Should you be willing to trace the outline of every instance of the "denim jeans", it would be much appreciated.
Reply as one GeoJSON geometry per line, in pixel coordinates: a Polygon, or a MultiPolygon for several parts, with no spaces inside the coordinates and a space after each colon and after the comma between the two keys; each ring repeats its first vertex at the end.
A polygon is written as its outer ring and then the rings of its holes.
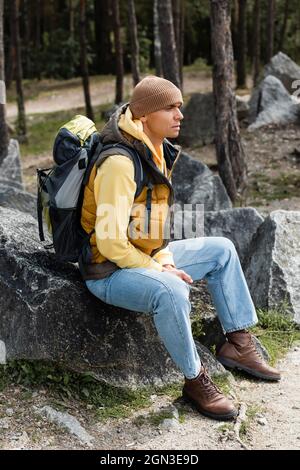
{"type": "MultiPolygon", "coordinates": [[[[187,378],[194,378],[199,374],[201,364],[192,335],[190,317],[191,305],[189,299],[189,284],[169,272],[160,272],[152,269],[142,268],[119,269],[106,279],[85,281],[87,286],[91,293],[106,303],[134,311],[152,315],[158,333],[174,362],[187,378]]],[[[183,270],[191,276],[193,280],[205,279],[220,321],[225,331],[230,332],[250,327],[257,322],[256,312],[246,282],[235,247],[229,239],[222,237],[202,237],[170,242],[169,247],[173,254],[176,267],[183,270]]]]}

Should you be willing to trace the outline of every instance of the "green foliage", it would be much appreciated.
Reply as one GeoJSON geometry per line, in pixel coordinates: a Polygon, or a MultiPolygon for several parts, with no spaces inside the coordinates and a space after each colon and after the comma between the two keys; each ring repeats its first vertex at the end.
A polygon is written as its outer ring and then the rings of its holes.
{"type": "Polygon", "coordinates": [[[151,41],[148,36],[147,38],[147,33],[145,29],[142,29],[138,31],[138,35],[139,49],[140,55],[139,59],[140,71],[141,73],[145,73],[148,72],[150,63],[150,57],[151,41]]]}
{"type": "Polygon", "coordinates": [[[277,360],[283,356],[290,348],[294,342],[300,340],[300,331],[299,327],[287,313],[288,309],[286,303],[283,303],[275,309],[265,310],[259,309],[257,313],[259,322],[252,330],[253,334],[258,337],[258,338],[265,347],[270,355],[270,360],[271,364],[275,364],[277,360]]]}
{"type": "Polygon", "coordinates": [[[184,71],[189,72],[211,72],[212,68],[211,66],[207,64],[207,62],[204,58],[200,57],[198,57],[191,65],[187,66],[184,67],[184,71]]]}
{"type": "Polygon", "coordinates": [[[260,173],[253,175],[255,179],[251,188],[248,189],[247,202],[248,205],[255,204],[253,205],[263,204],[267,201],[278,199],[279,200],[287,198],[296,197],[299,195],[300,187],[300,174],[296,172],[294,173],[281,173],[278,177],[273,178],[265,174],[260,173]]]}
{"type": "Polygon", "coordinates": [[[231,383],[230,385],[229,375],[230,374],[226,373],[222,375],[215,375],[212,377],[213,381],[225,395],[228,395],[230,391],[232,388],[231,383]]]}
{"type": "Polygon", "coordinates": [[[201,337],[205,334],[203,330],[203,322],[200,313],[196,311],[196,314],[193,316],[192,321],[192,329],[193,337],[199,340],[201,340],[201,337]]]}
{"type": "Polygon", "coordinates": [[[79,373],[64,369],[63,367],[46,362],[40,361],[31,361],[18,360],[10,362],[6,365],[0,365],[0,392],[11,384],[18,384],[24,387],[31,397],[31,392],[42,388],[47,391],[53,403],[62,407],[67,406],[68,401],[77,401],[80,407],[84,404],[90,405],[94,411],[96,418],[102,420],[109,418],[119,418],[128,416],[135,410],[147,407],[151,404],[150,396],[154,394],[161,395],[166,395],[177,398],[181,395],[181,390],[182,384],[173,384],[163,387],[146,387],[133,390],[128,388],[115,387],[99,381],[95,379],[91,373],[79,373]]]}
{"type": "Polygon", "coordinates": [[[43,388],[47,389],[52,396],[62,402],[66,399],[72,399],[92,405],[96,410],[97,417],[100,419],[111,417],[122,417],[127,416],[131,413],[132,409],[137,409],[149,405],[150,401],[149,399],[150,391],[145,389],[139,390],[133,390],[122,388],[114,387],[102,382],[96,381],[90,373],[76,373],[51,364],[39,361],[13,361],[6,365],[0,367],[0,389],[4,389],[9,383],[20,384],[26,387],[43,388]]]}
{"type": "MultiPolygon", "coordinates": [[[[38,54],[36,67],[38,67],[42,77],[49,77],[63,79],[67,79],[72,77],[78,75],[79,71],[80,53],[80,46],[78,40],[70,36],[68,31],[62,29],[58,29],[50,35],[46,31],[44,34],[44,46],[38,54]]],[[[89,52],[88,59],[89,63],[92,59],[89,52]]],[[[37,54],[33,50],[32,53],[37,54]]]]}
{"type": "MultiPolygon", "coordinates": [[[[134,424],[138,425],[136,426],[141,426],[147,424],[157,427],[166,419],[172,419],[175,417],[174,416],[171,409],[164,409],[157,412],[150,412],[150,413],[137,416],[134,420],[134,424]]],[[[185,413],[183,409],[179,408],[178,411],[179,417],[178,419],[179,423],[183,423],[185,420],[185,413]]]]}

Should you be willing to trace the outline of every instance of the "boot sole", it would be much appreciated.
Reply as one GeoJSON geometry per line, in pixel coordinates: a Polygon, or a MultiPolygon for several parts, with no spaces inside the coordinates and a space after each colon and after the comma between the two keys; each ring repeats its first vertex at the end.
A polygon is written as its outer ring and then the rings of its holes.
{"type": "Polygon", "coordinates": [[[217,358],[217,359],[222,365],[231,369],[236,369],[247,372],[248,374],[265,380],[274,381],[280,381],[281,377],[277,376],[267,375],[257,371],[253,370],[234,361],[226,358],[218,357],[217,358]]]}
{"type": "Polygon", "coordinates": [[[200,413],[205,416],[213,419],[221,421],[230,420],[234,419],[237,415],[238,414],[236,410],[234,410],[231,412],[226,414],[220,415],[222,414],[217,414],[211,413],[201,408],[197,402],[192,399],[187,395],[183,392],[182,397],[188,404],[192,404],[195,409],[200,413]]]}

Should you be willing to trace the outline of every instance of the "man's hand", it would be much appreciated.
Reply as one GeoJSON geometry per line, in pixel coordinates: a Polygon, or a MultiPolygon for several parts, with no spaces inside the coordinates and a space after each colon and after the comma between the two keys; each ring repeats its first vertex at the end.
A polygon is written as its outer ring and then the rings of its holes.
{"type": "Polygon", "coordinates": [[[163,272],[167,271],[179,277],[184,281],[190,284],[194,283],[193,282],[193,280],[185,271],[177,269],[176,267],[170,264],[165,264],[167,265],[163,265],[162,268],[163,272]]]}

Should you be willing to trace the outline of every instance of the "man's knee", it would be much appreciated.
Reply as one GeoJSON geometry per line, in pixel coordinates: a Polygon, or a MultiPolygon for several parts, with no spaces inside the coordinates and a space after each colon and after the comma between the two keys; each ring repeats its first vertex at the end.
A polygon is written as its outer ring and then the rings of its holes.
{"type": "Polygon", "coordinates": [[[168,275],[163,277],[165,278],[159,284],[154,296],[154,300],[157,306],[162,303],[167,306],[174,307],[174,304],[179,305],[183,303],[189,302],[189,286],[181,279],[173,274],[167,273],[163,273],[168,275]]]}
{"type": "Polygon", "coordinates": [[[235,246],[231,240],[225,237],[212,237],[210,242],[211,244],[211,248],[212,252],[216,257],[219,264],[223,266],[228,262],[230,258],[238,256],[237,255],[237,254],[235,246]]]}

